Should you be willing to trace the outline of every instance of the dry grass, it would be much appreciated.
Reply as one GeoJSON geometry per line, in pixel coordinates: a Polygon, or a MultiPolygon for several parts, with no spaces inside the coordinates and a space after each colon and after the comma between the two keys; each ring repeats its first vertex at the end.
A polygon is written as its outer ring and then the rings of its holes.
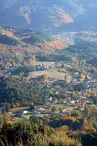
{"type": "Polygon", "coordinates": [[[30,78],[33,78],[44,75],[48,76],[50,78],[54,78],[60,80],[64,79],[65,75],[65,73],[59,72],[57,70],[49,69],[51,70],[39,71],[32,72],[29,74],[30,78]]]}

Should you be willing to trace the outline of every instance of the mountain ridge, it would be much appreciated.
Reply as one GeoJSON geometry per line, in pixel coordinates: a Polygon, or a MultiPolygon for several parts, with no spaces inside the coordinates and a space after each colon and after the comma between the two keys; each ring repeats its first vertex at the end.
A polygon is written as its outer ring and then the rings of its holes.
{"type": "MultiPolygon", "coordinates": [[[[84,20],[89,19],[89,22],[93,19],[91,18],[95,16],[96,19],[96,13],[93,13],[92,15],[92,9],[96,8],[95,9],[95,10],[97,13],[97,0],[89,1],[90,2],[83,0],[67,0],[57,0],[52,2],[51,0],[47,1],[41,0],[33,0],[35,1],[27,0],[13,0],[15,1],[9,0],[5,0],[3,1],[1,0],[0,5],[1,5],[0,8],[1,9],[0,14],[1,19],[0,20],[0,24],[5,24],[16,27],[32,28],[32,29],[45,31],[62,30],[70,29],[73,28],[75,32],[76,30],[76,28],[79,27],[79,24],[77,23],[83,19],[84,22],[84,20]],[[86,16],[86,14],[88,11],[91,15],[91,17],[86,16]]],[[[89,25],[91,24],[87,24],[85,20],[85,22],[86,28],[93,27],[89,25]]],[[[95,23],[95,21],[93,25],[96,29],[95,23]]],[[[81,28],[84,29],[84,27],[81,28]]]]}

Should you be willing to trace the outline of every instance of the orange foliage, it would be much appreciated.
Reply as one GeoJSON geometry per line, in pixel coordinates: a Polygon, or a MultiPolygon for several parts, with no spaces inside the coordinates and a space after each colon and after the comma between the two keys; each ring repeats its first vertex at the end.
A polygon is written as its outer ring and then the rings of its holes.
{"type": "Polygon", "coordinates": [[[72,59],[74,63],[75,61],[75,64],[78,60],[78,58],[77,57],[73,57],[72,59]]]}
{"type": "Polygon", "coordinates": [[[97,97],[95,96],[97,96],[97,92],[93,92],[93,96],[97,97]]]}
{"type": "Polygon", "coordinates": [[[85,79],[85,76],[82,72],[81,77],[83,79],[85,79]]]}
{"type": "Polygon", "coordinates": [[[49,13],[49,17],[53,22],[54,27],[56,27],[56,28],[63,24],[72,23],[73,21],[72,17],[67,13],[60,7],[61,8],[55,9],[57,10],[50,8],[48,9],[49,13]]]}
{"type": "Polygon", "coordinates": [[[2,111],[0,109],[0,115],[2,115],[2,111]]]}
{"type": "Polygon", "coordinates": [[[2,34],[5,35],[7,35],[9,37],[16,38],[14,35],[14,31],[12,29],[11,31],[7,30],[2,30],[2,34]]]}
{"type": "Polygon", "coordinates": [[[44,42],[45,43],[40,45],[47,50],[53,51],[57,50],[61,50],[65,48],[66,47],[66,43],[65,45],[61,40],[53,40],[55,41],[47,42],[48,41],[44,42]]]}
{"type": "Polygon", "coordinates": [[[63,126],[59,129],[64,132],[65,132],[69,131],[69,127],[67,126],[63,126]]]}
{"type": "Polygon", "coordinates": [[[82,130],[82,131],[89,132],[96,132],[96,129],[94,128],[89,128],[88,126],[84,126],[82,130]]]}
{"type": "Polygon", "coordinates": [[[78,76],[79,73],[78,72],[74,72],[74,75],[78,76]]]}
{"type": "Polygon", "coordinates": [[[88,131],[89,129],[90,128],[86,125],[85,125],[82,130],[83,131],[88,131]]]}
{"type": "Polygon", "coordinates": [[[29,63],[31,64],[29,65],[37,65],[37,62],[31,59],[30,59],[29,63]]]}

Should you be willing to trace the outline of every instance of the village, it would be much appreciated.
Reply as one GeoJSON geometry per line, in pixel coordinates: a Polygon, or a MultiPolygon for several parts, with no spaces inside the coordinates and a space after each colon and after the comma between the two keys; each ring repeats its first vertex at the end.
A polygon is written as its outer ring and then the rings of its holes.
{"type": "MultiPolygon", "coordinates": [[[[12,109],[9,112],[14,119],[20,118],[27,119],[31,120],[34,117],[46,119],[51,119],[52,117],[52,115],[70,115],[72,112],[77,111],[84,111],[85,107],[88,105],[95,106],[96,108],[97,104],[95,101],[94,103],[94,97],[96,97],[97,95],[96,89],[97,85],[97,81],[96,77],[92,76],[92,74],[88,73],[87,76],[89,78],[86,78],[86,75],[82,73],[79,74],[78,72],[71,73],[69,72],[65,72],[63,78],[56,78],[48,77],[45,75],[37,76],[33,76],[34,81],[35,80],[40,77],[42,78],[42,81],[39,86],[42,88],[45,86],[49,89],[50,94],[48,95],[46,92],[44,99],[43,104],[37,105],[34,104],[34,102],[30,102],[27,107],[12,109]]],[[[68,67],[62,63],[57,69],[59,70],[59,69],[63,70],[63,68],[68,67]],[[61,67],[62,65],[62,69],[61,67]]],[[[45,65],[46,70],[49,69],[49,66],[45,65]]],[[[55,67],[53,63],[52,68],[54,68],[55,67]]],[[[42,66],[44,65],[40,65],[38,66],[42,66]]],[[[51,71],[51,67],[50,65],[50,69],[51,71]]],[[[36,74],[36,71],[35,72],[36,74]]],[[[33,75],[33,72],[32,73],[33,75]]]]}
{"type": "MultiPolygon", "coordinates": [[[[70,115],[72,112],[77,111],[83,111],[86,106],[88,105],[97,106],[97,104],[95,101],[97,94],[96,90],[97,86],[97,70],[90,65],[86,63],[77,61],[77,58],[74,58],[72,63],[67,62],[63,61],[57,62],[41,62],[35,61],[33,60],[31,65],[26,67],[25,64],[20,65],[18,64],[14,64],[14,62],[10,62],[6,64],[7,61],[6,59],[5,61],[5,65],[2,69],[4,75],[7,76],[11,76],[14,78],[20,77],[23,78],[29,82],[31,81],[37,88],[38,86],[40,91],[45,90],[42,88],[46,87],[46,93],[45,91],[43,95],[40,96],[43,96],[42,103],[36,104],[33,100],[27,101],[25,101],[29,103],[25,105],[27,106],[22,107],[22,106],[16,108],[12,108],[7,112],[15,119],[20,118],[27,119],[31,120],[31,117],[36,117],[47,118],[47,119],[51,118],[54,114],[58,115],[63,114],[70,115]],[[94,70],[94,73],[92,74],[91,70],[94,70]]],[[[37,99],[37,95],[35,95],[36,97],[37,99]]],[[[4,58],[3,61],[4,63],[4,58]]],[[[37,92],[38,94],[38,89],[37,92]]],[[[2,105],[1,108],[2,110],[2,105]]]]}

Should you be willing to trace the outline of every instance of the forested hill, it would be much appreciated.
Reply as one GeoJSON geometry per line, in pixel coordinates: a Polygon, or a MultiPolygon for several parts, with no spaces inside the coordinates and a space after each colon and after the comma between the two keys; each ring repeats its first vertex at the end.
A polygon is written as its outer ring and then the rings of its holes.
{"type": "Polygon", "coordinates": [[[97,4],[97,0],[53,0],[46,1],[48,0],[33,0],[35,1],[29,0],[1,0],[0,3],[0,23],[3,24],[7,24],[12,26],[32,28],[34,29],[41,30],[49,31],[54,30],[62,30],[76,31],[81,30],[88,29],[92,27],[97,28],[96,21],[97,4]],[[94,9],[95,7],[95,11],[94,9]],[[84,25],[83,23],[84,21],[84,25]]]}

